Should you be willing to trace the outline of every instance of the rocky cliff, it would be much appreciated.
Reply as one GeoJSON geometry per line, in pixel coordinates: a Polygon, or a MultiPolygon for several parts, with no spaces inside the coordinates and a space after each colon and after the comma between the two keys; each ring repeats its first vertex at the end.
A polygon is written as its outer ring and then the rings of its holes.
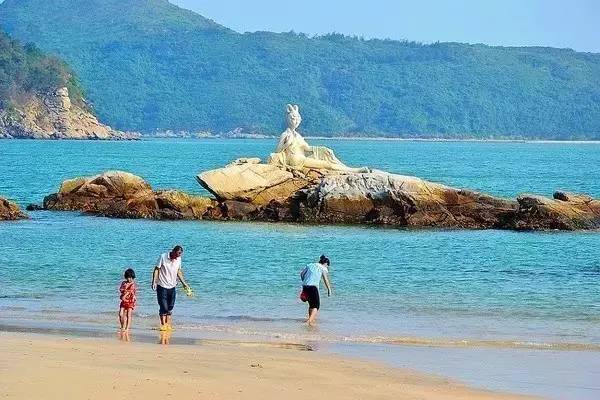
{"type": "Polygon", "coordinates": [[[117,139],[132,138],[136,136],[114,130],[98,121],[84,98],[83,91],[75,74],[70,67],[57,57],[46,54],[31,44],[23,45],[0,31],[0,138],[65,139],[117,139]]]}
{"type": "Polygon", "coordinates": [[[10,108],[0,109],[0,138],[60,139],[128,139],[136,137],[134,135],[114,130],[98,121],[96,117],[87,110],[80,106],[71,102],[67,87],[62,87],[58,89],[41,93],[31,93],[22,97],[18,102],[13,101],[10,108]]]}

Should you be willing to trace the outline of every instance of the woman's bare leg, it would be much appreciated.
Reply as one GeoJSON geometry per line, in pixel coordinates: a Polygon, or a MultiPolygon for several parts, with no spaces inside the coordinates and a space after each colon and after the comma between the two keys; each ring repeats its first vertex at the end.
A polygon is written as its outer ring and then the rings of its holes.
{"type": "Polygon", "coordinates": [[[316,318],[318,313],[318,309],[316,308],[310,308],[309,310],[309,314],[308,325],[311,326],[315,325],[316,321],[316,318]]]}

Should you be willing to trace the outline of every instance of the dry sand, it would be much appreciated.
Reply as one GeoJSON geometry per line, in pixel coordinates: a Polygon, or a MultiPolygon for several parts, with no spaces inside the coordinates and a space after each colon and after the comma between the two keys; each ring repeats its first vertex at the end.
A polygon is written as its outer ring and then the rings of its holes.
{"type": "Polygon", "coordinates": [[[328,400],[349,399],[515,399],[523,397],[494,393],[468,388],[444,379],[417,373],[310,351],[299,351],[301,347],[263,343],[201,342],[197,345],[163,345],[148,343],[122,342],[115,339],[100,339],[13,333],[0,333],[0,399],[162,399],[255,399],[266,400],[323,398],[328,400]]]}

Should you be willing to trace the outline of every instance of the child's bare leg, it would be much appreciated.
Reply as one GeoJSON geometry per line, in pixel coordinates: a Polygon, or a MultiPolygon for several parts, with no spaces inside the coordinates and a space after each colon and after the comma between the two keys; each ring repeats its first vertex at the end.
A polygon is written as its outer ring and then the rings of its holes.
{"type": "Polygon", "coordinates": [[[119,315],[120,328],[121,330],[124,329],[125,325],[125,309],[121,307],[119,310],[119,312],[118,317],[119,315]]]}
{"type": "Polygon", "coordinates": [[[131,325],[132,319],[132,309],[127,309],[126,312],[126,324],[125,329],[128,330],[129,330],[131,325]]]}

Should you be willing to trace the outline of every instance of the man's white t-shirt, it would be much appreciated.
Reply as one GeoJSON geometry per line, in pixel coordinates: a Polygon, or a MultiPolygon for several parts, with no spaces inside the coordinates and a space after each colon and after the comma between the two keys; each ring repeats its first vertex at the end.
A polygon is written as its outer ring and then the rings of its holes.
{"type": "Polygon", "coordinates": [[[171,260],[168,253],[163,253],[159,258],[157,263],[157,267],[159,270],[157,282],[158,285],[166,289],[170,289],[175,287],[177,283],[177,274],[181,266],[181,257],[171,260]]]}

